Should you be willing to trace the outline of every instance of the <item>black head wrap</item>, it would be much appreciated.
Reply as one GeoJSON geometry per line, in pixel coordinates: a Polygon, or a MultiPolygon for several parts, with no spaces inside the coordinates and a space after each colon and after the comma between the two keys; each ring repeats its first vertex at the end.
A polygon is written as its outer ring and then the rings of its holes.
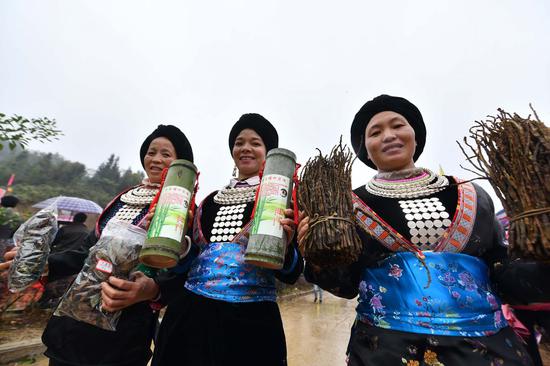
{"type": "Polygon", "coordinates": [[[140,149],[140,157],[142,165],[144,166],[144,159],[150,144],[153,140],[159,137],[165,137],[171,142],[175,149],[177,157],[177,159],[184,159],[193,162],[193,152],[190,144],[184,133],[178,128],[172,125],[159,125],[143,142],[140,149]]]}
{"type": "Polygon", "coordinates": [[[235,141],[241,131],[245,129],[252,129],[261,137],[266,148],[266,153],[273,148],[278,147],[278,133],[272,124],[265,118],[259,114],[253,113],[241,115],[239,120],[235,123],[230,132],[228,141],[230,152],[232,152],[235,141]]]}
{"type": "Polygon", "coordinates": [[[415,139],[417,144],[413,159],[415,162],[419,157],[424,149],[426,138],[426,128],[421,114],[418,108],[407,99],[383,94],[364,104],[355,116],[351,128],[351,137],[352,145],[356,154],[360,160],[373,169],[378,169],[368,157],[365,145],[365,130],[372,117],[381,112],[388,111],[392,111],[404,116],[415,132],[415,139]]]}

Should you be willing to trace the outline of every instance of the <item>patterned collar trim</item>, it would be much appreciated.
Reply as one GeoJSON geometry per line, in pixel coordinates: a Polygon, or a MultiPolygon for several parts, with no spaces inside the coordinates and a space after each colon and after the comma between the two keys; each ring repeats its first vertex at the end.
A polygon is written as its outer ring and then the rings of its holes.
{"type": "Polygon", "coordinates": [[[234,188],[239,183],[241,183],[240,186],[246,186],[242,183],[244,183],[248,186],[255,186],[259,184],[260,184],[260,180],[259,176],[254,176],[242,181],[241,181],[235,178],[231,178],[229,186],[232,188],[234,188]]]}
{"type": "MultiPolygon", "coordinates": [[[[455,180],[458,184],[458,197],[457,208],[451,225],[436,245],[434,251],[439,252],[447,252],[460,253],[464,248],[468,242],[472,233],[477,211],[477,195],[474,187],[472,183],[461,183],[456,177],[455,180]]],[[[409,248],[416,248],[417,246],[411,243],[379,216],[356,195],[353,193],[352,198],[356,214],[356,220],[360,227],[372,236],[383,245],[392,251],[398,251],[409,248]]]]}

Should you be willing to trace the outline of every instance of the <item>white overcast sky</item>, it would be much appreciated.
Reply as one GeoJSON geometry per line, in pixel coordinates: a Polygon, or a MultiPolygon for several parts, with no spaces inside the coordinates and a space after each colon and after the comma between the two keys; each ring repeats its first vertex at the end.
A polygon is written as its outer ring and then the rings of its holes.
{"type": "MultiPolygon", "coordinates": [[[[94,169],[112,153],[120,156],[121,168],[141,169],[138,151],[142,141],[159,123],[174,124],[181,128],[193,144],[196,164],[201,172],[201,197],[227,182],[233,166],[226,140],[232,124],[245,112],[258,112],[270,120],[279,130],[280,146],[294,150],[303,164],[319,148],[327,152],[338,140],[341,133],[348,144],[351,119],[364,102],[382,93],[406,97],[420,108],[428,127],[427,146],[418,164],[436,170],[441,163],[446,174],[473,177],[458,166],[465,160],[455,141],[465,135],[473,121],[495,113],[498,106],[522,114],[528,114],[531,101],[544,121],[550,117],[550,2],[546,0],[502,0],[350,1],[298,0],[164,1],[0,0],[0,111],[7,114],[55,118],[65,135],[57,142],[30,145],[33,150],[55,152],[94,169]]],[[[354,187],[366,182],[375,172],[356,161],[353,180],[354,187]]]]}

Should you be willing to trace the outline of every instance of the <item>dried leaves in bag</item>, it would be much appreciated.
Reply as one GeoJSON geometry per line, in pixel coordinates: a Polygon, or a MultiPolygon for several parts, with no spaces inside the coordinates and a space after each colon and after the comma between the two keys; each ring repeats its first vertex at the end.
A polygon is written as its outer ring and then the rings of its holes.
{"type": "Polygon", "coordinates": [[[106,226],[98,242],[92,247],[81,271],[69,289],[65,294],[54,314],[58,316],[68,316],[80,321],[108,330],[115,331],[121,312],[106,312],[101,309],[101,283],[107,280],[111,275],[128,281],[131,273],[139,263],[139,253],[147,233],[142,229],[130,224],[112,219],[106,226]]]}
{"type": "Polygon", "coordinates": [[[328,156],[319,155],[309,160],[303,168],[301,176],[301,183],[298,190],[298,200],[300,207],[310,219],[308,232],[301,244],[305,259],[314,264],[325,267],[333,267],[352,263],[358,259],[361,251],[361,242],[355,229],[351,182],[351,169],[353,161],[353,153],[341,143],[334,147],[328,156]]]}
{"type": "Polygon", "coordinates": [[[476,121],[474,126],[469,130],[470,135],[462,140],[469,150],[458,143],[474,170],[467,169],[484,178],[488,178],[510,219],[509,250],[512,257],[545,261],[550,261],[550,130],[539,118],[533,108],[534,117],[523,118],[516,114],[510,114],[499,108],[498,116],[490,116],[484,121],[476,121]]]}
{"type": "Polygon", "coordinates": [[[47,258],[50,252],[50,246],[54,239],[58,229],[57,218],[57,210],[53,207],[49,207],[41,210],[20,226],[14,235],[15,244],[19,247],[18,251],[10,268],[8,276],[8,287],[11,292],[18,292],[25,289],[37,281],[41,276],[45,269],[47,262],[47,258]]]}

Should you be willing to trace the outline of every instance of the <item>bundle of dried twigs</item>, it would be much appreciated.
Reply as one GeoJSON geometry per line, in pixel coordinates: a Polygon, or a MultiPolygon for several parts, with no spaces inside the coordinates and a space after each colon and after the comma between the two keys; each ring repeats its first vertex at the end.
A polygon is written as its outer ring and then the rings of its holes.
{"type": "Polygon", "coordinates": [[[351,183],[351,171],[354,155],[340,140],[339,145],[335,146],[329,155],[324,157],[319,150],[319,155],[308,160],[301,173],[301,182],[298,192],[298,200],[300,207],[310,219],[308,232],[301,244],[305,259],[314,264],[325,267],[333,267],[352,263],[358,259],[361,249],[361,242],[355,230],[351,183]]]}
{"type": "Polygon", "coordinates": [[[539,118],[531,105],[534,117],[523,118],[516,114],[510,114],[501,109],[496,117],[490,116],[484,121],[476,121],[474,126],[469,130],[470,136],[464,138],[464,144],[468,147],[469,151],[458,142],[461,149],[475,170],[466,169],[482,177],[488,178],[496,193],[502,202],[506,212],[510,219],[509,244],[509,251],[512,257],[550,261],[550,129],[539,118]]]}

